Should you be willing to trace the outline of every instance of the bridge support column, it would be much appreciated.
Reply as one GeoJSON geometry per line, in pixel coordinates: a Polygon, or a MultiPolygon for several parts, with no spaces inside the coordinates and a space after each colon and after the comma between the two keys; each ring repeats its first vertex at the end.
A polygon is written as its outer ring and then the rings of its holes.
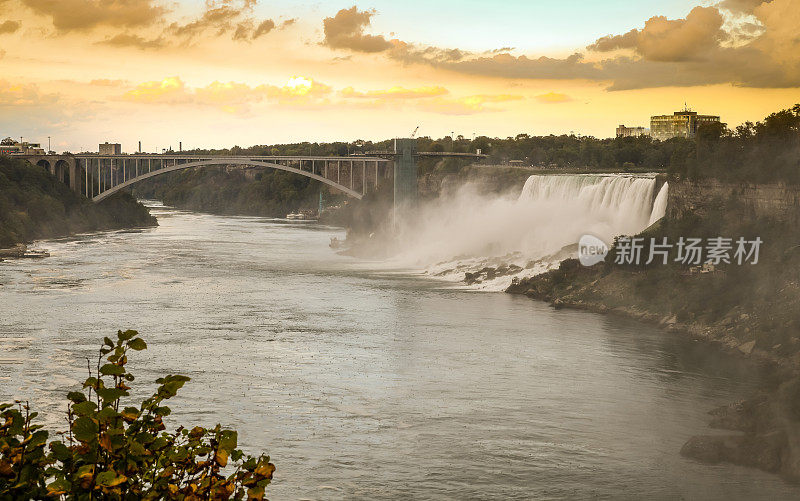
{"type": "Polygon", "coordinates": [[[417,150],[417,143],[415,138],[399,138],[394,140],[395,157],[394,164],[394,200],[395,220],[397,220],[398,209],[411,208],[416,204],[418,187],[417,182],[417,168],[414,156],[417,150]]]}
{"type": "Polygon", "coordinates": [[[77,193],[80,193],[80,180],[79,176],[80,172],[79,166],[77,160],[73,157],[67,159],[69,172],[69,185],[72,190],[77,193]]]}

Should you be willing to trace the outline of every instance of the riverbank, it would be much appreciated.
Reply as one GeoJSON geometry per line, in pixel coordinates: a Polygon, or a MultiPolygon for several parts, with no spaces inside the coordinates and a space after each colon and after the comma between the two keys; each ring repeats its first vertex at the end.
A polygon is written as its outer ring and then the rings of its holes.
{"type": "Polygon", "coordinates": [[[0,248],[11,248],[8,258],[18,254],[18,245],[29,243],[34,240],[60,237],[89,232],[116,229],[156,226],[157,222],[147,208],[127,193],[121,192],[97,204],[74,192],[43,169],[33,166],[22,160],[0,156],[0,248]]]}

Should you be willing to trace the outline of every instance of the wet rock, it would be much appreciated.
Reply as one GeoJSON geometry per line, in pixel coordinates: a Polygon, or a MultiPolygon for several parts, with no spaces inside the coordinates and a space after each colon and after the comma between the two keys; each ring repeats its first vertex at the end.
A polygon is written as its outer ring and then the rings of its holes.
{"type": "Polygon", "coordinates": [[[738,346],[738,350],[747,355],[751,354],[755,346],[756,342],[755,340],[751,340],[753,341],[745,342],[738,346]]]}
{"type": "Polygon", "coordinates": [[[767,398],[763,395],[752,399],[735,402],[729,405],[716,408],[708,413],[713,416],[709,426],[713,428],[753,433],[758,431],[765,432],[773,431],[771,424],[774,420],[774,414],[767,398]]]}
{"type": "Polygon", "coordinates": [[[704,436],[695,436],[689,439],[680,451],[681,455],[706,463],[715,464],[724,462],[744,466],[757,468],[769,472],[777,472],[781,469],[784,438],[779,431],[771,434],[762,436],[748,435],[704,436]]]}

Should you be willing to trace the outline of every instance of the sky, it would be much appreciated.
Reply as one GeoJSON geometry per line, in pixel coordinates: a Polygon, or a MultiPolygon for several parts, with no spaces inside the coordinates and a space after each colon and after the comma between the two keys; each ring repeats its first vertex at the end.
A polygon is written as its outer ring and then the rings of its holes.
{"type": "Polygon", "coordinates": [[[419,125],[419,134],[434,137],[451,135],[505,137],[525,133],[535,135],[571,133],[610,138],[619,124],[648,127],[650,115],[671,113],[687,106],[700,113],[719,115],[731,128],[800,102],[800,0],[642,1],[534,1],[420,0],[394,1],[182,0],[0,0],[0,135],[51,144],[55,151],[96,151],[98,142],[119,142],[128,153],[141,141],[146,152],[169,148],[211,148],[304,141],[375,140],[407,136],[419,125]]]}

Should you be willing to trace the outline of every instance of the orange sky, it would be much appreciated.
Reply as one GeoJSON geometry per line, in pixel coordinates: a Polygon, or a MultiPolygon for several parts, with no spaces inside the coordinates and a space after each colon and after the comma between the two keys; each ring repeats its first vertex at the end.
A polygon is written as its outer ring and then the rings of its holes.
{"type": "MultiPolygon", "coordinates": [[[[272,6],[249,0],[162,2],[158,0],[0,0],[0,135],[46,143],[50,135],[56,151],[94,150],[101,141],[122,142],[124,151],[133,151],[139,139],[149,152],[168,147],[216,147],[298,141],[381,139],[407,135],[419,124],[420,134],[437,137],[451,134],[501,136],[571,132],[608,138],[619,123],[648,126],[650,114],[670,113],[687,103],[701,113],[718,114],[733,127],[800,101],[800,0],[727,0],[717,5],[688,3],[673,6],[675,17],[661,16],[656,3],[647,18],[632,16],[626,29],[610,33],[592,24],[622,26],[612,11],[607,20],[577,21],[568,42],[537,39],[533,24],[529,35],[516,29],[513,41],[525,49],[491,45],[496,32],[479,39],[469,34],[470,19],[464,19],[464,35],[453,24],[437,38],[434,28],[415,27],[414,20],[383,16],[379,7],[329,4],[312,8],[289,4],[272,6]],[[408,38],[404,30],[426,41],[408,38]]],[[[486,3],[496,10],[492,22],[504,14],[513,19],[515,3],[486,3]]],[[[547,25],[545,15],[533,21],[547,25]]]]}

